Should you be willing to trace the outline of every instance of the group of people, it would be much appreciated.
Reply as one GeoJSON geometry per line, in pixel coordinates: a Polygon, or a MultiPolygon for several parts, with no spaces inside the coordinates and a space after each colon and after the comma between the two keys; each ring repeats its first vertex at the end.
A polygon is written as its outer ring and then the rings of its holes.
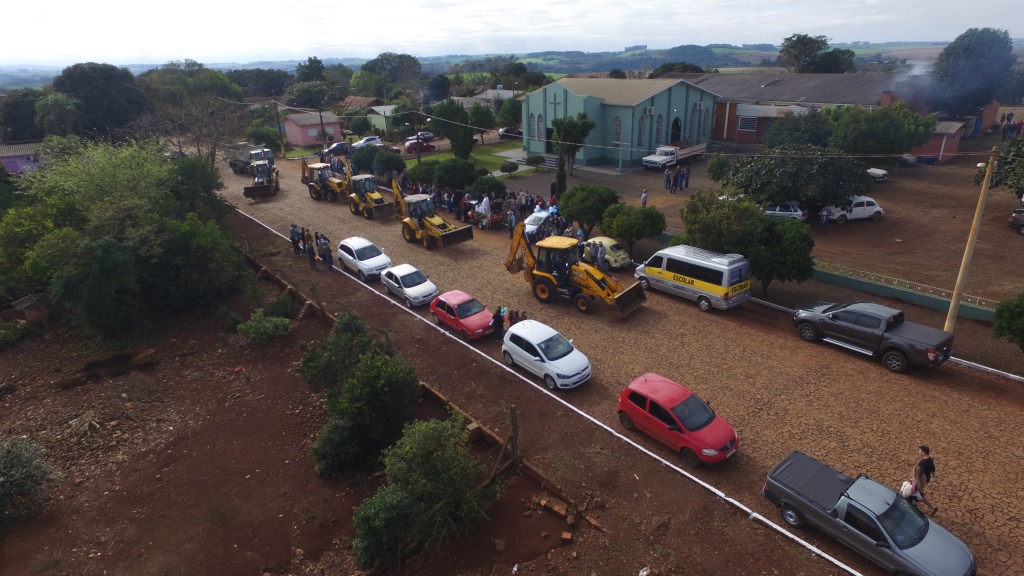
{"type": "Polygon", "coordinates": [[[291,224],[289,231],[289,237],[295,256],[307,255],[309,260],[309,264],[312,269],[318,269],[316,262],[318,258],[325,264],[328,270],[334,270],[334,259],[332,251],[331,242],[327,236],[311,230],[291,224]]]}
{"type": "Polygon", "coordinates": [[[691,170],[689,166],[682,167],[677,164],[674,173],[670,168],[666,168],[665,173],[665,188],[670,194],[674,194],[679,190],[683,188],[688,188],[691,170]]]}
{"type": "Polygon", "coordinates": [[[1024,133],[1024,119],[1020,120],[1016,123],[1013,122],[1014,115],[1013,111],[1002,115],[1000,120],[1000,124],[1002,132],[1002,141],[1010,140],[1024,133]]]}

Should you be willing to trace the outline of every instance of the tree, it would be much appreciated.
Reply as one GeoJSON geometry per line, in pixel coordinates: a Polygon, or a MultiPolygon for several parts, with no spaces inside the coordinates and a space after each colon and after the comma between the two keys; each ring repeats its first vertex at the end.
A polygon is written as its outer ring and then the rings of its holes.
{"type": "Polygon", "coordinates": [[[511,175],[513,173],[518,171],[519,167],[518,162],[510,161],[506,161],[501,164],[499,170],[503,173],[511,175]]]}
{"type": "Polygon", "coordinates": [[[461,103],[453,99],[448,99],[434,106],[433,115],[435,119],[440,120],[431,123],[437,132],[450,140],[453,155],[464,160],[469,158],[473,145],[473,129],[470,125],[469,115],[461,103]]]}
{"type": "Polygon", "coordinates": [[[369,133],[372,129],[372,124],[367,116],[358,116],[351,119],[349,123],[349,129],[357,135],[361,137],[364,135],[369,133]]]}
{"type": "Polygon", "coordinates": [[[706,172],[709,178],[715,182],[722,182],[727,176],[731,167],[728,157],[723,153],[719,152],[715,152],[708,161],[706,167],[706,172]]]}
{"type": "Polygon", "coordinates": [[[522,118],[522,101],[515,98],[502,101],[502,105],[497,114],[497,123],[502,126],[507,127],[517,127],[521,124],[522,118]]]}
{"type": "Polygon", "coordinates": [[[470,187],[471,192],[475,196],[487,194],[491,194],[493,201],[492,210],[498,210],[507,197],[507,188],[504,182],[496,178],[489,173],[488,175],[476,178],[470,187]]]}
{"type": "Polygon", "coordinates": [[[849,197],[866,194],[872,184],[861,163],[838,152],[809,146],[768,148],[760,154],[744,158],[735,163],[725,182],[729,186],[740,190],[760,202],[779,202],[796,201],[811,205],[817,204],[842,206],[849,205],[849,197]]]}
{"type": "Polygon", "coordinates": [[[627,79],[628,77],[625,71],[618,68],[612,68],[608,73],[608,78],[619,79],[627,79]]]}
{"type": "Polygon", "coordinates": [[[780,51],[780,63],[791,72],[800,73],[816,72],[821,73],[842,73],[854,71],[855,67],[853,63],[854,54],[851,50],[829,49],[829,39],[825,36],[812,36],[804,34],[795,34],[784,39],[780,51]]]}
{"type": "Polygon", "coordinates": [[[822,147],[827,147],[834,128],[828,116],[811,107],[805,114],[796,114],[790,113],[774,121],[769,131],[763,136],[762,141],[765,147],[774,148],[788,146],[808,145],[822,147]]]}
{"type": "Polygon", "coordinates": [[[899,156],[927,142],[933,134],[937,118],[934,114],[923,116],[914,112],[903,102],[897,103],[872,112],[860,106],[846,106],[826,109],[826,114],[834,126],[829,142],[831,148],[854,154],[899,156]]]}
{"type": "Polygon", "coordinates": [[[284,70],[255,68],[251,69],[230,70],[224,74],[230,81],[241,88],[246,96],[259,97],[278,97],[284,94],[287,87],[294,81],[294,77],[284,70]]]}
{"type": "Polygon", "coordinates": [[[372,145],[367,145],[359,148],[353,152],[350,160],[352,168],[359,173],[373,173],[374,161],[377,155],[383,151],[380,147],[372,145]]]}
{"type": "Polygon", "coordinates": [[[932,109],[939,110],[958,118],[974,114],[991,101],[998,91],[1006,85],[1016,60],[1013,54],[1013,43],[1007,31],[993,28],[970,28],[942,50],[934,64],[931,75],[933,88],[931,102],[932,109]]]}
{"type": "Polygon", "coordinates": [[[619,203],[620,199],[618,193],[610,188],[596,185],[581,184],[573,187],[565,192],[559,199],[558,205],[559,213],[567,219],[577,223],[584,229],[585,237],[589,238],[594,228],[600,225],[609,207],[619,203]]]}
{"type": "Polygon", "coordinates": [[[451,82],[447,75],[443,74],[438,74],[430,78],[427,84],[425,99],[426,103],[446,100],[451,97],[451,82]]]}
{"type": "MultiPolygon", "coordinates": [[[[814,241],[809,226],[790,218],[776,218],[760,214],[754,221],[752,233],[743,236],[738,250],[750,261],[752,274],[760,282],[763,294],[767,294],[769,285],[776,280],[783,282],[793,281],[800,282],[811,279],[814,272],[814,260],[812,256],[814,241]]],[[[720,202],[733,204],[736,202],[720,202]]]]}
{"type": "Polygon", "coordinates": [[[73,323],[104,337],[108,338],[129,333],[134,324],[139,305],[138,295],[140,290],[133,254],[125,250],[121,243],[109,236],[96,240],[87,240],[77,247],[72,256],[70,265],[59,269],[50,287],[50,302],[67,310],[73,323]]]}
{"type": "Polygon", "coordinates": [[[584,112],[580,112],[574,117],[555,118],[552,122],[554,140],[559,156],[566,160],[569,175],[573,175],[576,154],[582,147],[585,140],[596,125],[584,112]]]}
{"type": "Polygon", "coordinates": [[[1016,345],[1024,352],[1024,292],[1013,299],[1003,301],[998,303],[994,312],[993,331],[994,336],[1006,338],[1010,342],[1016,345]]]}
{"type": "Polygon", "coordinates": [[[52,88],[80,101],[82,109],[82,125],[85,132],[105,134],[117,129],[124,128],[137,117],[152,110],[152,104],[138,85],[135,78],[129,70],[110,65],[90,62],[76,64],[65,69],[53,79],[52,88]]]}
{"type": "Polygon", "coordinates": [[[363,64],[360,70],[360,74],[365,73],[384,76],[389,82],[403,89],[410,90],[421,86],[421,63],[412,55],[386,52],[363,64]]]}
{"type": "Polygon", "coordinates": [[[342,312],[339,316],[336,330],[327,334],[308,348],[300,360],[298,372],[313,392],[326,392],[329,398],[342,394],[342,385],[353,376],[361,357],[367,354],[390,355],[391,350],[384,341],[374,338],[361,318],[354,313],[342,312]]]}
{"type": "Polygon", "coordinates": [[[321,109],[330,103],[329,98],[332,92],[330,85],[323,81],[312,81],[292,84],[285,92],[282,98],[285,104],[302,108],[321,109]]]}
{"type": "Polygon", "coordinates": [[[25,438],[0,436],[0,537],[4,534],[14,521],[31,518],[37,515],[42,509],[46,500],[44,491],[47,485],[57,480],[58,476],[51,465],[46,460],[46,452],[41,446],[25,438]]]}
{"type": "Polygon", "coordinates": [[[697,192],[687,200],[680,210],[680,214],[685,230],[687,243],[693,246],[724,253],[738,250],[746,238],[753,234],[755,223],[759,218],[764,217],[763,211],[751,201],[720,200],[718,196],[732,196],[727,189],[708,188],[697,192]]]}
{"type": "Polygon", "coordinates": [[[408,177],[411,182],[433,185],[435,180],[434,176],[436,168],[440,164],[440,160],[424,160],[411,166],[408,170],[408,177]]]}
{"type": "Polygon", "coordinates": [[[665,231],[666,225],[664,214],[653,207],[637,207],[625,204],[612,204],[606,211],[603,217],[601,227],[602,231],[609,236],[618,239],[627,245],[627,251],[632,259],[634,244],[639,240],[659,235],[665,231]]]}
{"type": "Polygon", "coordinates": [[[295,73],[295,82],[299,83],[308,82],[321,82],[327,80],[324,63],[318,57],[310,56],[305,63],[297,63],[295,73]]]}
{"type": "Polygon", "coordinates": [[[379,176],[392,171],[402,172],[406,170],[406,164],[399,154],[385,151],[382,151],[375,156],[373,163],[373,173],[379,176]]]}
{"type": "Polygon", "coordinates": [[[363,96],[368,96],[383,99],[389,99],[394,90],[394,86],[385,74],[374,74],[366,70],[361,70],[353,75],[350,83],[351,91],[356,94],[363,96]]]}
{"type": "Polygon", "coordinates": [[[36,102],[35,111],[35,120],[37,125],[49,134],[55,134],[62,137],[74,134],[82,134],[81,113],[81,105],[77,100],[54,90],[36,102]]]}
{"type": "Polygon", "coordinates": [[[13,142],[43,139],[45,133],[34,121],[36,103],[45,96],[41,91],[29,88],[11,90],[7,95],[0,95],[0,141],[13,142]]]}
{"type": "Polygon", "coordinates": [[[480,143],[483,144],[485,132],[494,128],[496,124],[495,116],[491,108],[475,102],[469,111],[469,122],[480,136],[480,143]]]}
{"type": "Polygon", "coordinates": [[[667,73],[703,73],[707,72],[703,67],[685,62],[666,62],[661,64],[649,73],[647,77],[651,79],[657,78],[667,73]]]}
{"type": "Polygon", "coordinates": [[[1010,76],[1007,82],[999,91],[996,95],[996,99],[1003,104],[1016,106],[1024,103],[1024,69],[1017,69],[1011,71],[1010,76]]]}
{"type": "MultiPolygon", "coordinates": [[[[1006,185],[1010,192],[1019,198],[1024,198],[1024,162],[1018,160],[1024,156],[1024,138],[1018,137],[1006,142],[998,154],[997,161],[992,173],[991,187],[1006,185]]],[[[980,168],[973,183],[978,186],[982,185],[986,169],[980,168]]]]}
{"type": "Polygon", "coordinates": [[[476,179],[476,171],[472,162],[455,157],[442,161],[435,167],[433,185],[438,188],[451,191],[458,190],[462,190],[471,185],[476,179]]]}

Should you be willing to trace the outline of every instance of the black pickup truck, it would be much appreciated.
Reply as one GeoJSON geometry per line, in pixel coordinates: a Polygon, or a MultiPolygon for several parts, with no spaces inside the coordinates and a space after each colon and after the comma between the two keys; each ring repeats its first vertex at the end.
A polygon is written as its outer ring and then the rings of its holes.
{"type": "Polygon", "coordinates": [[[821,340],[858,352],[872,356],[880,356],[886,367],[893,372],[905,372],[910,365],[929,367],[937,367],[950,358],[952,351],[953,333],[905,321],[903,311],[871,302],[857,302],[846,304],[815,302],[797,308],[793,317],[793,323],[802,339],[809,342],[821,340]]]}

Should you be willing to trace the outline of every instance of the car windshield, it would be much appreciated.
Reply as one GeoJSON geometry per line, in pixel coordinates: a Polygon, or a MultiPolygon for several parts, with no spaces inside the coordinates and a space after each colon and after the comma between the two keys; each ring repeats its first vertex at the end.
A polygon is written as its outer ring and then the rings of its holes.
{"type": "Polygon", "coordinates": [[[623,252],[624,251],[620,244],[616,243],[612,244],[608,250],[609,251],[613,253],[623,252]]]}
{"type": "Polygon", "coordinates": [[[701,430],[712,422],[715,416],[714,412],[698,397],[694,393],[685,400],[676,406],[672,410],[685,429],[692,432],[701,430]]]}
{"type": "Polygon", "coordinates": [[[484,310],[484,306],[476,299],[471,299],[456,306],[457,318],[466,318],[479,313],[484,310]]]}
{"type": "Polygon", "coordinates": [[[538,345],[544,357],[550,361],[558,360],[570,354],[574,349],[573,345],[565,338],[560,334],[556,334],[540,343],[538,345]]]}
{"type": "Polygon", "coordinates": [[[547,213],[538,212],[533,214],[526,219],[525,224],[537,226],[544,222],[547,216],[547,213]]]}
{"type": "Polygon", "coordinates": [[[898,548],[903,549],[915,546],[925,538],[929,525],[927,518],[920,511],[915,508],[903,497],[896,496],[889,508],[878,517],[879,522],[898,548]]]}
{"type": "Polygon", "coordinates": [[[418,286],[426,282],[427,279],[423,273],[417,270],[401,277],[401,283],[403,287],[408,288],[418,286]]]}
{"type": "Polygon", "coordinates": [[[382,251],[375,245],[372,244],[355,249],[355,255],[357,260],[362,261],[368,260],[376,257],[382,254],[382,251]]]}

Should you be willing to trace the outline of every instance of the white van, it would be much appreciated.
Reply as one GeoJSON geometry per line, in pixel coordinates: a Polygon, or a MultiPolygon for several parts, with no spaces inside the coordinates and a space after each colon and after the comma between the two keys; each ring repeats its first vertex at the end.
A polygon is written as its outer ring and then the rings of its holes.
{"type": "Polygon", "coordinates": [[[750,263],[741,255],[733,253],[725,254],[685,245],[680,245],[660,250],[635,271],[635,277],[644,289],[655,288],[696,301],[701,310],[707,312],[714,308],[726,310],[737,306],[750,299],[751,277],[750,263]]]}

